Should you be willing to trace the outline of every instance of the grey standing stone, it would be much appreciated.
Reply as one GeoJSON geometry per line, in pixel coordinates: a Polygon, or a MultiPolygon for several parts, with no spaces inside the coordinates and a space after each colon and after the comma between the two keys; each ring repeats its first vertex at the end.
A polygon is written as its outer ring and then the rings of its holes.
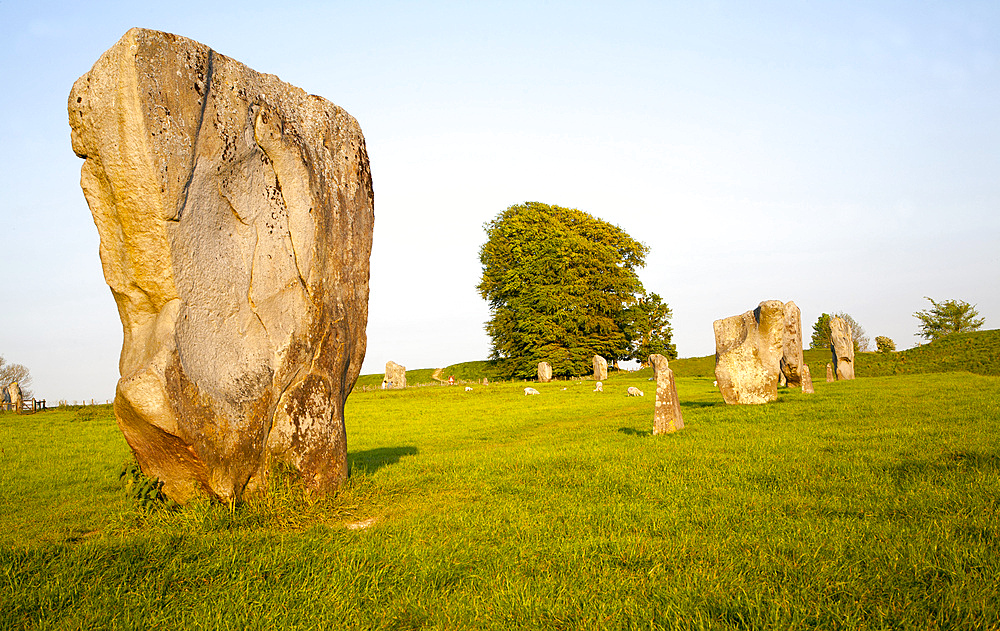
{"type": "Polygon", "coordinates": [[[814,393],[814,389],[809,368],[808,365],[803,364],[801,371],[801,389],[803,393],[807,393],[809,394],[814,393]]]}
{"type": "Polygon", "coordinates": [[[593,358],[593,378],[597,381],[605,381],[608,377],[608,365],[606,359],[599,355],[595,355],[593,358]]]}
{"type": "Polygon", "coordinates": [[[800,310],[792,300],[784,304],[784,324],[782,334],[782,355],[780,367],[785,383],[788,387],[799,387],[801,383],[800,369],[804,364],[802,342],[801,315],[800,310]]]}
{"type": "Polygon", "coordinates": [[[828,363],[826,366],[826,379],[827,383],[835,381],[833,369],[832,364],[828,363]]]}
{"type": "Polygon", "coordinates": [[[552,381],[552,370],[551,365],[547,362],[539,362],[537,370],[537,378],[540,383],[546,383],[552,381]]]}
{"type": "Polygon", "coordinates": [[[405,366],[400,365],[392,361],[387,361],[385,368],[385,378],[384,380],[386,389],[401,389],[406,388],[407,384],[406,377],[406,370],[405,366]]]}
{"type": "Polygon", "coordinates": [[[776,399],[782,353],[782,338],[784,327],[784,302],[775,300],[761,302],[756,309],[737,316],[716,320],[714,324],[717,351],[715,373],[718,386],[727,404],[762,404],[776,399]]]}
{"type": "Polygon", "coordinates": [[[831,343],[831,349],[833,361],[833,369],[837,380],[851,380],[855,378],[854,363],[854,345],[851,327],[846,321],[838,317],[834,317],[830,319],[831,343]]]}
{"type": "Polygon", "coordinates": [[[653,434],[656,435],[668,433],[683,429],[684,425],[673,373],[669,367],[667,358],[658,354],[649,356],[649,361],[653,365],[656,384],[656,394],[654,412],[653,434]]]}

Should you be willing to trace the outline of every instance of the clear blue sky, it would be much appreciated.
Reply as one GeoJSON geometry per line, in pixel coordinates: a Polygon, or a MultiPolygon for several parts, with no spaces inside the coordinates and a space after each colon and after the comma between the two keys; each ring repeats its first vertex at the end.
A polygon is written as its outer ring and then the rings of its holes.
{"type": "Polygon", "coordinates": [[[712,320],[749,310],[765,299],[796,300],[807,331],[822,311],[851,313],[871,335],[889,335],[902,349],[916,343],[914,311],[928,307],[922,296],[975,302],[989,329],[1000,326],[1000,10],[998,2],[618,2],[322,2],[167,2],[0,2],[0,184],[1,356],[32,369],[37,395],[50,399],[113,398],[122,333],[116,309],[100,269],[97,234],[79,186],[80,161],[70,147],[65,101],[72,85],[129,27],[140,26],[181,34],[341,105],[359,120],[366,137],[374,178],[376,218],[365,373],[380,372],[390,358],[413,369],[486,358],[488,308],[475,291],[484,223],[511,204],[530,200],[576,207],[619,225],[652,248],[641,280],[671,304],[676,345],[682,357],[713,354],[712,320]]]}

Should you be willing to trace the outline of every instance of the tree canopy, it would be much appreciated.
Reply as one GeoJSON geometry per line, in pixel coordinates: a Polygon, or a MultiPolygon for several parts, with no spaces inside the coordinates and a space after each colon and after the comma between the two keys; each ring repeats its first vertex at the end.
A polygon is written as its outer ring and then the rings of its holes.
{"type": "Polygon", "coordinates": [[[822,313],[813,326],[810,348],[814,349],[830,347],[831,342],[830,319],[835,316],[842,319],[850,326],[854,343],[855,351],[867,351],[869,344],[869,339],[862,326],[851,316],[844,312],[837,312],[832,314],[822,313]]]}
{"type": "Polygon", "coordinates": [[[31,389],[32,378],[28,369],[24,365],[13,363],[9,363],[0,355],[0,388],[5,388],[12,382],[18,382],[24,398],[30,398],[34,395],[31,389]]]}
{"type": "Polygon", "coordinates": [[[953,333],[975,331],[981,328],[984,323],[984,318],[977,318],[978,312],[974,306],[964,301],[951,299],[939,302],[928,297],[924,297],[933,304],[931,309],[919,311],[913,314],[920,322],[920,329],[916,336],[932,341],[953,333]]]}
{"type": "Polygon", "coordinates": [[[611,362],[636,357],[650,347],[671,350],[670,310],[657,294],[646,294],[635,272],[644,265],[648,247],[632,238],[620,228],[582,211],[534,202],[511,206],[485,225],[488,239],[479,251],[483,274],[477,289],[490,306],[491,316],[485,327],[492,340],[491,358],[499,375],[509,378],[535,376],[538,362],[548,361],[557,376],[583,375],[591,372],[593,355],[599,354],[611,362]]]}

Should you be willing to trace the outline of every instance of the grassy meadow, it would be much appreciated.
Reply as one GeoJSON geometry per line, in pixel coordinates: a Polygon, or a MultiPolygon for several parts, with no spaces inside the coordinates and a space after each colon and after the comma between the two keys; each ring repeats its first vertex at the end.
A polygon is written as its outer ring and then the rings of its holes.
{"type": "Polygon", "coordinates": [[[654,386],[642,373],[614,373],[599,394],[588,379],[536,384],[541,396],[524,397],[522,383],[411,388],[401,391],[354,391],[346,408],[351,479],[335,497],[309,497],[288,480],[278,480],[270,495],[230,507],[202,500],[177,511],[142,505],[128,494],[117,476],[131,457],[107,406],[0,418],[0,629],[185,628],[236,629],[772,629],[995,629],[1000,627],[1000,378],[960,372],[864,378],[829,384],[816,364],[816,395],[782,389],[778,402],[762,406],[725,406],[710,377],[679,376],[677,384],[687,427],[674,435],[651,436],[654,386]],[[647,391],[642,399],[623,395],[631,384],[647,391]]]}

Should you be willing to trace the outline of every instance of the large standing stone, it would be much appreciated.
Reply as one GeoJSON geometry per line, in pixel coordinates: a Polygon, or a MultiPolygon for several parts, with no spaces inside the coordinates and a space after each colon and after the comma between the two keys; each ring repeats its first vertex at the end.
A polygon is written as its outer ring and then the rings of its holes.
{"type": "Polygon", "coordinates": [[[595,355],[593,358],[593,376],[594,380],[599,381],[607,380],[608,376],[608,365],[606,359],[599,355],[595,355]]]}
{"type": "Polygon", "coordinates": [[[776,399],[782,353],[782,338],[784,327],[784,303],[775,300],[761,302],[757,308],[740,315],[714,321],[714,326],[717,349],[715,374],[718,385],[726,404],[760,404],[776,399]]]}
{"type": "Polygon", "coordinates": [[[537,369],[537,378],[539,382],[544,383],[550,382],[552,378],[552,370],[551,365],[547,362],[539,362],[537,369]]]}
{"type": "Polygon", "coordinates": [[[837,380],[850,380],[855,378],[854,365],[854,345],[851,327],[844,319],[837,317],[830,318],[831,346],[833,369],[837,380]]]}
{"type": "Polygon", "coordinates": [[[780,363],[780,369],[786,385],[790,387],[799,387],[801,383],[801,370],[804,365],[802,342],[801,317],[801,311],[793,301],[788,301],[783,307],[782,356],[780,363]]]}
{"type": "Polygon", "coordinates": [[[386,389],[401,389],[406,387],[406,370],[405,366],[400,365],[392,361],[387,361],[385,368],[384,380],[386,385],[386,389]]]}
{"type": "Polygon", "coordinates": [[[673,373],[669,368],[667,357],[658,354],[654,354],[649,356],[649,361],[653,365],[656,384],[656,394],[654,410],[654,418],[653,435],[673,432],[682,429],[684,425],[673,373]]]}
{"type": "Polygon", "coordinates": [[[803,393],[811,394],[815,392],[812,381],[810,371],[808,365],[803,364],[801,372],[801,389],[803,393]]]}
{"type": "Polygon", "coordinates": [[[364,139],[356,121],[338,106],[268,75],[259,73],[192,40],[157,31],[131,29],[74,84],[68,104],[73,150],[85,160],[80,181],[99,233],[103,271],[117,303],[125,333],[114,407],[117,421],[145,473],[163,480],[165,495],[182,502],[201,492],[228,501],[264,483],[278,462],[299,471],[306,486],[319,491],[334,491],[348,476],[343,405],[355,383],[365,354],[369,267],[373,222],[373,192],[364,139]]]}

